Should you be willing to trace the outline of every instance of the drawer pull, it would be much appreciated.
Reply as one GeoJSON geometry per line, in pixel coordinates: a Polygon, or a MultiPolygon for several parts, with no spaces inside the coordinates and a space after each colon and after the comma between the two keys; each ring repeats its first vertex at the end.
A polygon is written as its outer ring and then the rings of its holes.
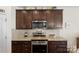
{"type": "Polygon", "coordinates": [[[24,49],[27,51],[29,49],[24,49]]]}
{"type": "Polygon", "coordinates": [[[27,47],[27,45],[24,45],[24,47],[27,47]]]}

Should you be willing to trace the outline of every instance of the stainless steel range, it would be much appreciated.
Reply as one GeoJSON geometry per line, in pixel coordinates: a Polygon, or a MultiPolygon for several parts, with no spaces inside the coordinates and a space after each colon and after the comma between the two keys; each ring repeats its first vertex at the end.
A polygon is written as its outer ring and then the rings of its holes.
{"type": "Polygon", "coordinates": [[[48,52],[48,48],[47,44],[48,46],[48,41],[46,40],[32,40],[31,44],[32,42],[32,53],[47,53],[48,52]]]}

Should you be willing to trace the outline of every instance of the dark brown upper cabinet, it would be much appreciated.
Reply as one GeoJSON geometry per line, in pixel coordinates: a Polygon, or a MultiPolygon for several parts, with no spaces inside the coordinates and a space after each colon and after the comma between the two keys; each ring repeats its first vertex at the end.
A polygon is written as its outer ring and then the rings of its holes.
{"type": "Polygon", "coordinates": [[[46,20],[46,14],[45,10],[33,10],[33,20],[39,20],[37,21],[46,20]]]}
{"type": "Polygon", "coordinates": [[[21,10],[16,10],[16,29],[22,29],[23,27],[23,18],[24,18],[23,14],[21,10]]]}
{"type": "Polygon", "coordinates": [[[32,16],[32,11],[30,10],[25,11],[27,10],[16,10],[16,29],[31,29],[32,27],[31,28],[32,16]]]}
{"type": "Polygon", "coordinates": [[[43,20],[46,20],[46,10],[40,10],[39,12],[41,22],[43,20]]]}
{"type": "Polygon", "coordinates": [[[54,28],[55,26],[54,15],[54,11],[50,10],[48,10],[47,9],[46,14],[47,26],[48,24],[47,28],[50,29],[54,28]]]}
{"type": "Polygon", "coordinates": [[[39,21],[43,21],[41,20],[46,21],[47,21],[47,29],[53,29],[62,28],[63,20],[63,10],[59,9],[53,10],[49,9],[43,10],[38,10],[34,9],[36,10],[16,10],[16,29],[32,29],[32,21],[38,20],[39,21]]]}
{"type": "Polygon", "coordinates": [[[41,20],[40,19],[39,11],[37,10],[33,10],[33,20],[32,18],[33,21],[37,20],[41,20]]]}
{"type": "Polygon", "coordinates": [[[63,14],[62,10],[54,10],[54,16],[55,28],[62,28],[63,20],[63,14]]]}
{"type": "Polygon", "coordinates": [[[24,26],[22,27],[25,29],[31,29],[32,27],[31,23],[32,21],[32,11],[28,11],[30,10],[26,11],[26,9],[23,13],[23,18],[24,16],[23,22],[24,26]]]}

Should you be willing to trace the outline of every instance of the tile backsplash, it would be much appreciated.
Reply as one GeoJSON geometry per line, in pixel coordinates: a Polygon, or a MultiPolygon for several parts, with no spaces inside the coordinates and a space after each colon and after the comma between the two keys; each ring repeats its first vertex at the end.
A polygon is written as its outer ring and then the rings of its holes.
{"type": "Polygon", "coordinates": [[[27,32],[28,34],[28,36],[32,36],[32,33],[37,31],[41,31],[45,33],[47,37],[49,34],[54,34],[58,36],[61,34],[59,34],[60,32],[58,31],[61,31],[57,29],[53,30],[50,30],[52,29],[48,30],[38,29],[29,29],[27,30],[12,30],[12,34],[13,36],[11,37],[24,37],[24,33],[27,32]]]}

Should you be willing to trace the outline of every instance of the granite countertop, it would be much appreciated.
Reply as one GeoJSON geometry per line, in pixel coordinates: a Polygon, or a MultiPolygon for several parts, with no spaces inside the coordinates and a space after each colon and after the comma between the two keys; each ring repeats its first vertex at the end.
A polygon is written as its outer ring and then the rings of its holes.
{"type": "Polygon", "coordinates": [[[38,40],[42,40],[55,41],[61,41],[66,40],[64,38],[59,36],[53,37],[36,37],[31,36],[27,37],[20,37],[12,38],[12,41],[25,41],[38,40]]]}

